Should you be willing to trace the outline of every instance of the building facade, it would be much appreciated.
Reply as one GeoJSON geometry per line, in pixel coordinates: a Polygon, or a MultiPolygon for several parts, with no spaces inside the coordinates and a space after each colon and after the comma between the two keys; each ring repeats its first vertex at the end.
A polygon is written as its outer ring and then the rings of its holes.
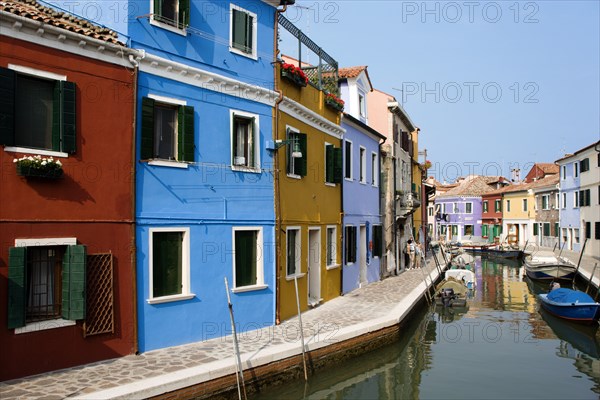
{"type": "Polygon", "coordinates": [[[559,235],[559,205],[560,199],[559,188],[559,177],[557,173],[556,175],[551,175],[538,181],[534,185],[533,190],[535,201],[535,208],[536,214],[533,232],[536,244],[541,246],[554,248],[558,247],[559,235]]]}
{"type": "Polygon", "coordinates": [[[128,58],[137,56],[119,41],[115,33],[32,2],[9,2],[0,11],[0,145],[0,163],[4,196],[0,198],[0,336],[2,351],[0,359],[0,381],[132,354],[137,351],[135,331],[134,229],[133,150],[133,108],[135,68],[128,58]]]}

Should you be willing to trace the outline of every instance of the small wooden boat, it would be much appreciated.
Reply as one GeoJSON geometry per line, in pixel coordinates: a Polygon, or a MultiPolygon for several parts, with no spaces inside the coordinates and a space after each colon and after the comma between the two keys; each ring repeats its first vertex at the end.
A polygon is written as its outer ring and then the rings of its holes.
{"type": "Polygon", "coordinates": [[[441,282],[436,288],[435,301],[437,305],[441,305],[445,307],[465,307],[467,303],[467,295],[469,290],[463,283],[456,280],[454,278],[448,277],[441,282]]]}
{"type": "Polygon", "coordinates": [[[452,278],[457,281],[461,282],[469,289],[475,289],[476,284],[475,275],[473,271],[466,269],[450,269],[445,272],[445,279],[452,278]]]}
{"type": "Polygon", "coordinates": [[[525,257],[524,261],[526,274],[529,278],[537,280],[571,280],[574,278],[577,266],[565,258],[556,256],[553,252],[545,251],[539,251],[537,252],[525,257]]]}
{"type": "Polygon", "coordinates": [[[506,245],[496,245],[486,249],[485,253],[487,256],[501,258],[518,258],[522,256],[523,252],[517,247],[506,245]]]}
{"type": "Polygon", "coordinates": [[[467,253],[460,253],[453,256],[450,262],[450,267],[452,268],[467,269],[471,269],[471,266],[474,264],[475,258],[471,255],[467,253]]]}
{"type": "Polygon", "coordinates": [[[493,248],[495,246],[493,243],[481,242],[461,242],[463,243],[459,243],[459,246],[466,251],[478,253],[481,252],[487,252],[489,248],[493,248]]]}
{"type": "Polygon", "coordinates": [[[555,316],[571,321],[591,324],[597,322],[600,318],[600,303],[595,302],[592,297],[583,292],[565,288],[554,289],[546,294],[538,294],[542,307],[555,316]]]}

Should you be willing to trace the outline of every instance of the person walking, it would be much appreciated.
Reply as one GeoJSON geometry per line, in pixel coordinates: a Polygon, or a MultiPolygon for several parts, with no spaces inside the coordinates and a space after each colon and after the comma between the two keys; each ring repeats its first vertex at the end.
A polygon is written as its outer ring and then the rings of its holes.
{"type": "Polygon", "coordinates": [[[415,244],[412,238],[410,238],[407,242],[407,249],[406,249],[409,256],[409,262],[407,266],[407,270],[411,270],[416,267],[415,266],[415,255],[416,249],[415,244]]]}

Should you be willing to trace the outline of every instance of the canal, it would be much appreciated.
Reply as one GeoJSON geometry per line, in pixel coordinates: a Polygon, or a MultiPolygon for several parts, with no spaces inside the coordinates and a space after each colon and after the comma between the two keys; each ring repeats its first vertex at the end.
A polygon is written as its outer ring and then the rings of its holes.
{"type": "MultiPolygon", "coordinates": [[[[533,399],[598,399],[600,392],[600,334],[595,327],[581,326],[559,320],[539,309],[536,294],[545,291],[547,285],[534,284],[525,277],[521,263],[488,259],[477,256],[475,262],[477,287],[467,307],[462,309],[448,309],[424,307],[413,316],[401,339],[397,342],[309,376],[309,383],[297,382],[271,388],[253,398],[254,400],[277,399],[533,399]]],[[[586,290],[585,283],[580,289],[586,290]]]]}

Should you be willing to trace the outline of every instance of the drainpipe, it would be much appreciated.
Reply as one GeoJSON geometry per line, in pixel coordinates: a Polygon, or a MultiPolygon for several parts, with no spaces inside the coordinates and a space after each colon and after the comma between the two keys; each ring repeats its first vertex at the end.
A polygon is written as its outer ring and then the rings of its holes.
{"type": "MultiPolygon", "coordinates": [[[[280,269],[281,241],[279,238],[282,223],[280,209],[281,209],[279,181],[279,156],[278,152],[274,152],[274,195],[275,217],[275,266],[276,306],[275,313],[275,321],[276,325],[280,325],[280,269]]],[[[283,9],[276,9],[274,25],[274,38],[273,42],[274,58],[273,62],[274,70],[274,91],[279,94],[274,106],[274,140],[279,139],[279,106],[284,97],[283,92],[278,86],[278,78],[277,58],[279,53],[278,44],[278,17],[280,13],[284,13],[287,9],[288,0],[283,0],[283,9]]]]}
{"type": "Polygon", "coordinates": [[[133,54],[129,54],[128,60],[134,68],[133,77],[133,87],[132,106],[133,110],[132,131],[132,151],[131,180],[131,190],[132,196],[131,211],[133,218],[131,248],[131,254],[130,258],[132,267],[132,284],[133,306],[133,351],[135,355],[139,353],[138,333],[137,290],[137,258],[136,235],[136,164],[136,138],[137,116],[137,95],[138,85],[139,63],[145,56],[145,50],[139,50],[137,56],[133,54]]]}

